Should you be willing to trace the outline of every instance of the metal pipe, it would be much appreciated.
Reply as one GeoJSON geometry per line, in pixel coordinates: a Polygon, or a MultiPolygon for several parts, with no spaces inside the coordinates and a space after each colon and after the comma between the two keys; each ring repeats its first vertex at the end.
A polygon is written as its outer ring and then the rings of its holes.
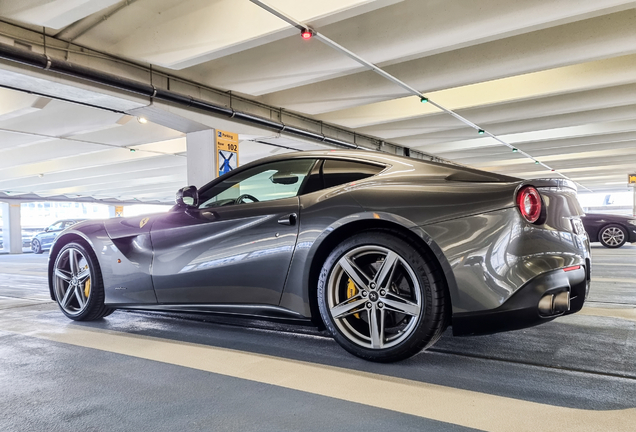
{"type": "Polygon", "coordinates": [[[33,67],[54,72],[122,90],[147,97],[201,110],[220,117],[227,117],[246,124],[254,125],[281,133],[283,132],[304,138],[349,149],[356,149],[360,147],[356,144],[332,138],[301,128],[286,125],[281,122],[235,110],[186,95],[167,90],[159,89],[151,85],[79,65],[63,60],[53,58],[47,55],[17,48],[0,42],[0,58],[33,67]]]}

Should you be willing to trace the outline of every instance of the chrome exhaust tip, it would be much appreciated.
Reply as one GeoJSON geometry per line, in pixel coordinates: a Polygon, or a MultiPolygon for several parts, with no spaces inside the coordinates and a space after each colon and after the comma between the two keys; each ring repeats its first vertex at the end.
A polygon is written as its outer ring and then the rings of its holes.
{"type": "Polygon", "coordinates": [[[570,294],[567,290],[563,292],[559,293],[554,296],[553,307],[554,312],[566,312],[570,310],[570,294]]]}
{"type": "Polygon", "coordinates": [[[542,315],[549,315],[553,313],[553,301],[554,295],[550,294],[547,294],[542,297],[539,302],[538,307],[539,310],[542,315]]]}
{"type": "Polygon", "coordinates": [[[542,297],[539,302],[538,306],[539,312],[543,315],[551,315],[566,312],[570,310],[570,295],[569,291],[565,291],[555,294],[547,294],[542,297]]]}

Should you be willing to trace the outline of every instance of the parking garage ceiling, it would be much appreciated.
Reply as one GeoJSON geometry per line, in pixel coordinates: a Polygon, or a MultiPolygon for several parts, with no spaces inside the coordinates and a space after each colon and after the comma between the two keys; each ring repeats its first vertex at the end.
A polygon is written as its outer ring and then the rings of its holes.
{"type": "MultiPolygon", "coordinates": [[[[636,2],[615,0],[596,1],[496,0],[331,0],[319,1],[270,0],[266,2],[311,27],[490,132],[593,191],[625,189],[627,174],[636,172],[636,2]]],[[[264,103],[476,168],[528,178],[554,175],[542,166],[466,126],[315,39],[302,40],[298,30],[247,0],[138,0],[118,1],[24,0],[20,2],[0,2],[0,15],[3,22],[42,32],[43,26],[50,41],[58,40],[145,65],[195,83],[231,92],[264,103]]],[[[0,96],[0,191],[130,198],[167,201],[185,181],[185,133],[156,123],[140,124],[134,115],[102,110],[5,89],[0,96]]],[[[286,148],[312,149],[309,143],[277,137],[283,147],[270,147],[245,139],[244,153],[255,159],[286,148]]],[[[0,42],[17,44],[4,26],[0,42]]]]}

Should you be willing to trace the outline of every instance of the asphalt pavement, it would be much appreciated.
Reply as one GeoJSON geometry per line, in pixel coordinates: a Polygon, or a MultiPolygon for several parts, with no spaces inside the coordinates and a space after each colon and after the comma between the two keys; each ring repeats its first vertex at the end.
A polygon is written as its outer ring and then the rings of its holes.
{"type": "Polygon", "coordinates": [[[448,331],[433,348],[403,362],[388,365],[365,362],[348,354],[324,333],[311,328],[211,316],[119,311],[100,321],[85,323],[69,322],[49,298],[46,282],[46,255],[0,255],[0,431],[190,431],[384,431],[389,430],[412,431],[551,431],[633,431],[636,423],[636,307],[636,246],[628,245],[612,251],[593,244],[592,289],[583,311],[534,328],[487,336],[454,338],[448,331]]]}

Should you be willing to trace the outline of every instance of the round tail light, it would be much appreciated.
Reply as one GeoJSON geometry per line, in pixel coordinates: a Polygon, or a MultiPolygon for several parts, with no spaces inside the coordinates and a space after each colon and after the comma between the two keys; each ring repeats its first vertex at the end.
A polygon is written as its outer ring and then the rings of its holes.
{"type": "Polygon", "coordinates": [[[517,197],[517,201],[521,214],[528,222],[533,223],[539,219],[542,209],[542,202],[538,191],[534,187],[526,186],[519,191],[517,197]]]}

